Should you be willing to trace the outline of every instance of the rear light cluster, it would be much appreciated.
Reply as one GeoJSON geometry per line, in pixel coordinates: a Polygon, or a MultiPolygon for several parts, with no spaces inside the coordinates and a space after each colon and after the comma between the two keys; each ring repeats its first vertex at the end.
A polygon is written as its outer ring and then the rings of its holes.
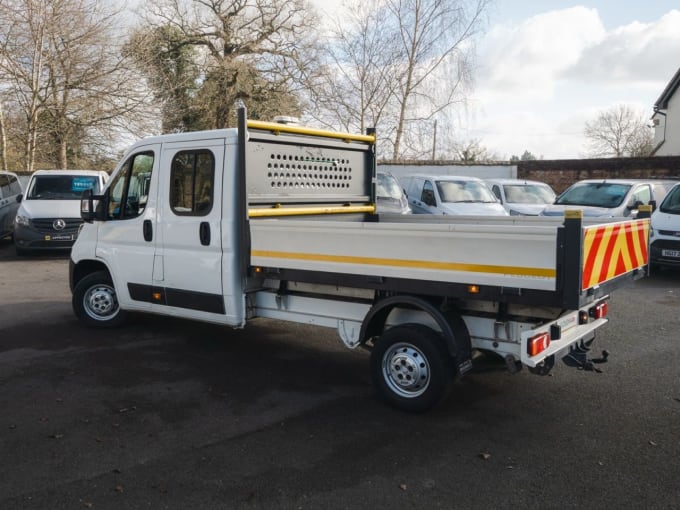
{"type": "Polygon", "coordinates": [[[589,309],[589,316],[594,319],[600,319],[606,317],[608,313],[608,302],[602,301],[589,309]]]}
{"type": "Polygon", "coordinates": [[[608,314],[608,309],[609,305],[607,301],[600,301],[600,302],[591,307],[587,311],[583,310],[579,312],[579,324],[586,324],[591,320],[595,320],[605,318],[608,314]]]}
{"type": "Polygon", "coordinates": [[[529,339],[527,345],[527,349],[529,356],[535,356],[539,354],[548,348],[550,344],[550,334],[546,332],[534,336],[529,339]]]}
{"type": "MultiPolygon", "coordinates": [[[[590,307],[587,311],[583,310],[579,312],[579,324],[585,324],[592,320],[601,319],[607,317],[609,304],[607,300],[603,300],[590,307]]],[[[527,354],[532,357],[537,355],[544,351],[550,346],[551,336],[551,332],[544,332],[536,335],[528,339],[527,346],[527,354]]],[[[561,328],[558,326],[553,326],[553,331],[552,335],[555,340],[561,339],[561,328]]]]}

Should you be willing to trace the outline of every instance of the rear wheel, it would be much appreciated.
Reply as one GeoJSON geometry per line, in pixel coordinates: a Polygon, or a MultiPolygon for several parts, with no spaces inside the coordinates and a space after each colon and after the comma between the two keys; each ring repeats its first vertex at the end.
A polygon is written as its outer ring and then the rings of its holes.
{"type": "Polygon", "coordinates": [[[98,328],[112,328],[120,325],[125,321],[127,314],[120,308],[115,289],[109,274],[105,271],[99,271],[83,277],[75,286],[72,298],[72,307],[77,317],[89,327],[98,328]]]}
{"type": "Polygon", "coordinates": [[[411,412],[423,412],[431,408],[444,398],[452,382],[454,373],[452,360],[446,349],[442,336],[429,328],[418,324],[408,324],[393,327],[385,331],[377,340],[371,353],[370,364],[373,382],[382,397],[390,404],[400,409],[411,412]]]}

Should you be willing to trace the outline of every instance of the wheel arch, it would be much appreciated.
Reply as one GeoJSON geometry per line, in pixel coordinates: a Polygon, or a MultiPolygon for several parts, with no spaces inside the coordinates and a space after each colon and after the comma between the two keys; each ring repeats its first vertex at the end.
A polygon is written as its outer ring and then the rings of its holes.
{"type": "Polygon", "coordinates": [[[108,267],[103,261],[87,259],[75,263],[71,259],[69,266],[69,284],[72,293],[79,281],[86,276],[98,271],[106,271],[111,277],[111,273],[108,267]]]}
{"type": "Polygon", "coordinates": [[[471,366],[471,343],[469,331],[460,313],[454,309],[444,312],[422,297],[410,295],[400,295],[389,297],[381,300],[371,307],[363,322],[360,333],[360,341],[363,345],[370,339],[381,334],[384,330],[390,313],[397,308],[407,308],[419,310],[429,315],[437,325],[444,340],[448,352],[455,361],[458,371],[461,375],[470,370],[471,366]]]}

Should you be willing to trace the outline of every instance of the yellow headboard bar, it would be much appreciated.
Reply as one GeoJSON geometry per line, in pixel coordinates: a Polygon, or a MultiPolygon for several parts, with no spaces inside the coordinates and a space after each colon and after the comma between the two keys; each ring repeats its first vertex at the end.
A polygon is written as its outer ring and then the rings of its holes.
{"type": "Polygon", "coordinates": [[[289,125],[270,122],[265,122],[252,120],[248,120],[247,123],[248,128],[272,131],[275,135],[281,132],[325,137],[339,139],[349,142],[354,141],[366,142],[374,145],[376,141],[375,135],[363,135],[344,133],[289,125]]]}
{"type": "Polygon", "coordinates": [[[375,205],[362,205],[360,206],[324,206],[292,207],[286,208],[282,207],[264,208],[252,208],[247,211],[250,218],[302,215],[334,214],[353,213],[375,213],[375,205]]]}

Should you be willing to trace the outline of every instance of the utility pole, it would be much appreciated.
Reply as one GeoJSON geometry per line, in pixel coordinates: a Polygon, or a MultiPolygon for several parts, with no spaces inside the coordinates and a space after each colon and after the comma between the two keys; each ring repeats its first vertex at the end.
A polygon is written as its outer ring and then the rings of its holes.
{"type": "Polygon", "coordinates": [[[431,157],[432,161],[435,161],[436,151],[437,128],[437,121],[435,118],[434,123],[433,143],[432,148],[432,155],[431,157]]]}

